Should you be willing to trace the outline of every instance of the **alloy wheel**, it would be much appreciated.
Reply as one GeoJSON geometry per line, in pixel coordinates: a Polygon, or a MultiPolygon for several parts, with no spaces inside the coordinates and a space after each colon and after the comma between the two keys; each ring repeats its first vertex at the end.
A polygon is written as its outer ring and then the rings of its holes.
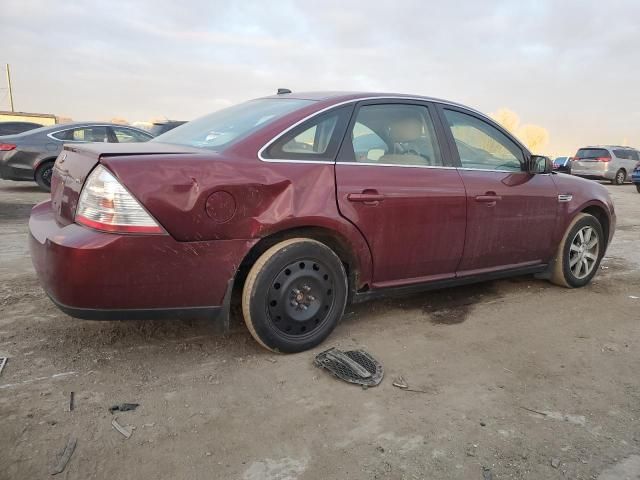
{"type": "Polygon", "coordinates": [[[590,226],[586,226],[578,230],[571,243],[569,254],[569,264],[572,274],[578,279],[582,279],[588,276],[592,272],[598,261],[599,249],[599,240],[597,232],[590,226]]]}

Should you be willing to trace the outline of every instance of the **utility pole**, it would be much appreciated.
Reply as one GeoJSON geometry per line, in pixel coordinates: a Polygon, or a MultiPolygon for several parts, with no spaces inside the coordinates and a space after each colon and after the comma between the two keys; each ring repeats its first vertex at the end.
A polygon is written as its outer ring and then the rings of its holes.
{"type": "Polygon", "coordinates": [[[6,64],[6,72],[8,88],[8,91],[10,103],[11,112],[15,112],[12,92],[12,88],[10,72],[10,68],[9,64],[6,64]]]}

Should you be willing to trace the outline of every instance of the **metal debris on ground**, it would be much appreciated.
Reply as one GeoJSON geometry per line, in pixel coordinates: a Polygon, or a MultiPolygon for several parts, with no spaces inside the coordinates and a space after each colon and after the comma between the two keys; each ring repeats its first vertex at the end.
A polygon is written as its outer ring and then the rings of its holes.
{"type": "Polygon", "coordinates": [[[122,403],[120,404],[116,404],[109,408],[109,412],[113,414],[114,411],[118,411],[122,412],[134,410],[140,405],[136,403],[122,403]]]}
{"type": "Polygon", "coordinates": [[[318,354],[314,359],[314,363],[317,367],[326,369],[335,376],[347,382],[361,385],[367,387],[372,386],[376,386],[381,382],[384,372],[382,365],[370,355],[362,350],[342,351],[336,348],[332,348],[318,354]]]}
{"type": "Polygon", "coordinates": [[[560,464],[560,460],[557,458],[552,458],[550,462],[552,467],[557,469],[558,468],[560,464]]]}
{"type": "Polygon", "coordinates": [[[117,417],[114,417],[111,423],[113,427],[127,439],[131,437],[132,432],[128,429],[120,425],[117,421],[117,417]]]}
{"type": "Polygon", "coordinates": [[[73,411],[74,407],[74,395],[75,395],[73,391],[70,392],[70,393],[68,409],[69,412],[73,411]]]}
{"type": "Polygon", "coordinates": [[[77,439],[71,435],[68,440],[64,450],[60,456],[56,465],[51,471],[51,475],[56,475],[64,471],[71,457],[75,450],[77,443],[77,439]]]}
{"type": "Polygon", "coordinates": [[[548,416],[548,413],[543,412],[525,407],[524,406],[520,406],[520,408],[526,411],[530,412],[543,416],[548,416]]]}
{"type": "Polygon", "coordinates": [[[393,381],[392,385],[405,391],[419,393],[428,393],[428,392],[424,390],[416,389],[409,388],[409,386],[404,377],[400,376],[393,381]]]}
{"type": "Polygon", "coordinates": [[[7,362],[8,358],[9,357],[0,357],[0,376],[7,362]]]}
{"type": "Polygon", "coordinates": [[[490,468],[489,467],[485,467],[483,466],[482,468],[483,480],[492,480],[493,478],[492,472],[490,468]]]}

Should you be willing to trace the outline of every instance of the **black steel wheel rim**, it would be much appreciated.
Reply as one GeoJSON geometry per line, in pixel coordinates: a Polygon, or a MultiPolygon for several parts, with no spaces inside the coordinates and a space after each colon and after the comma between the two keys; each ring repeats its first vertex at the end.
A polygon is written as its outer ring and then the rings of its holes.
{"type": "Polygon", "coordinates": [[[42,172],[41,177],[43,181],[46,186],[50,186],[51,185],[51,181],[53,168],[51,167],[45,167],[43,171],[42,172]]]}
{"type": "Polygon", "coordinates": [[[313,333],[323,325],[331,313],[335,304],[334,276],[331,272],[323,263],[316,259],[305,258],[297,260],[288,264],[274,277],[269,286],[266,306],[269,318],[274,326],[284,335],[297,338],[307,336],[313,333]]]}

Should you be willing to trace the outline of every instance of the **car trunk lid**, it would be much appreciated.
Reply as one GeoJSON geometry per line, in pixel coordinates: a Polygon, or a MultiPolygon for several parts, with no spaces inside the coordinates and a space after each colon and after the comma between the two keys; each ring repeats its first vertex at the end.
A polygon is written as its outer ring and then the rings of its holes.
{"type": "Polygon", "coordinates": [[[57,221],[62,225],[73,223],[81,190],[86,179],[93,169],[102,159],[107,157],[167,154],[175,154],[198,153],[199,150],[187,147],[151,142],[145,143],[117,144],[88,143],[84,144],[65,144],[55,163],[51,183],[51,193],[52,205],[57,221]]]}

